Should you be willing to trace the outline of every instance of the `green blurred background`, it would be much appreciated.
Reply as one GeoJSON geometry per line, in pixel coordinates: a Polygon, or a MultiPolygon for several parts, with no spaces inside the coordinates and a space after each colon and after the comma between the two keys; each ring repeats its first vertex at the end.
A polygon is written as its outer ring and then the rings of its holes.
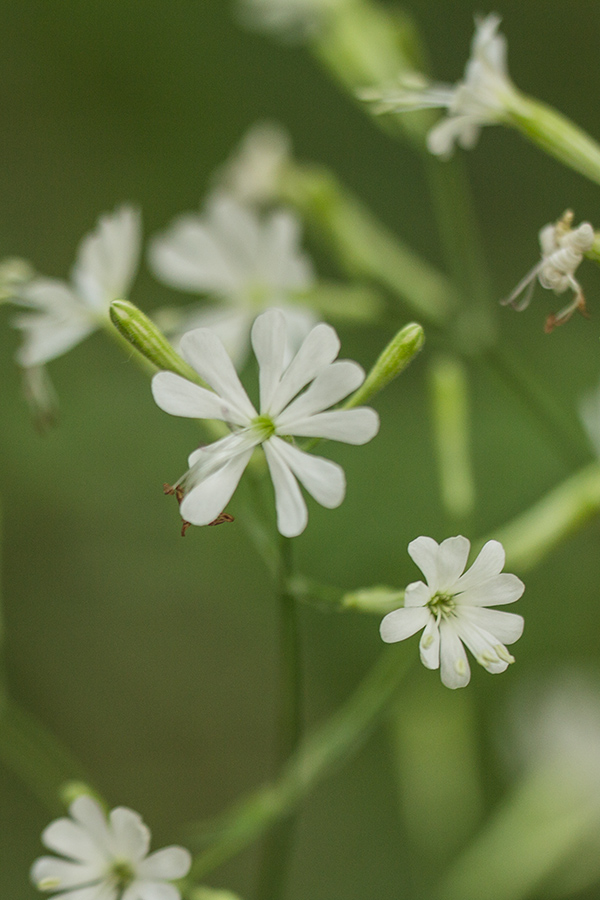
{"type": "MultiPolygon", "coordinates": [[[[99,334],[49,366],[61,403],[60,427],[41,437],[32,427],[12,358],[18,340],[4,308],[0,312],[0,491],[4,516],[3,579],[9,682],[13,695],[73,749],[109,801],[139,810],[153,830],[155,845],[185,839],[181,823],[215,814],[272,773],[276,664],[276,618],[273,594],[265,571],[239,525],[192,530],[181,540],[176,509],[162,494],[162,483],[179,477],[195,431],[193,423],[172,420],[154,406],[146,379],[99,334]]],[[[176,213],[196,207],[216,166],[223,162],[248,126],[260,119],[278,120],[290,131],[298,157],[328,165],[412,246],[442,265],[419,160],[379,130],[299,46],[285,46],[237,27],[229,0],[59,0],[4,0],[0,7],[0,89],[4,125],[0,147],[0,255],[24,255],[44,274],[66,277],[78,242],[100,213],[128,200],[142,207],[146,236],[165,226],[176,213]]],[[[401,586],[418,576],[404,549],[421,532],[441,539],[455,532],[440,506],[426,388],[427,350],[378,402],[382,435],[367,448],[339,447],[334,454],[348,472],[348,497],[340,510],[326,511],[311,503],[309,528],[295,543],[299,569],[348,589],[378,582],[401,586]]],[[[498,308],[501,339],[542,384],[576,437],[568,460],[500,378],[472,369],[473,435],[478,504],[468,532],[473,538],[493,531],[592,456],[577,422],[576,404],[599,377],[600,276],[589,262],[581,270],[592,321],[577,318],[548,337],[542,333],[543,319],[556,301],[538,287],[532,307],[522,315],[498,308]]],[[[289,900],[357,900],[406,896],[405,835],[398,810],[390,747],[383,729],[303,809],[289,900]]],[[[518,663],[501,679],[476,671],[468,692],[487,762],[484,790],[491,805],[507,780],[492,739],[519,680],[569,661],[596,666],[599,638],[600,528],[594,522],[527,578],[525,635],[516,648],[518,663]]],[[[465,155],[496,295],[504,296],[537,260],[537,229],[572,206],[577,218],[600,225],[600,191],[504,129],[486,129],[475,152],[465,155]]],[[[551,103],[596,135],[600,134],[597,90],[600,8],[595,2],[507,3],[498,8],[508,38],[510,74],[523,90],[551,103]]],[[[302,610],[307,722],[316,722],[346,697],[381,649],[376,620],[302,610]]],[[[0,893],[15,900],[38,896],[28,882],[28,866],[40,852],[39,834],[51,816],[11,773],[0,769],[0,893]]],[[[437,77],[451,81],[461,75],[473,29],[471,3],[414,1],[409,7],[422,29],[437,77]]],[[[341,329],[343,354],[369,366],[390,334],[382,329],[341,329]]],[[[248,852],[213,875],[211,881],[250,895],[256,857],[248,852]]],[[[440,687],[436,674],[416,670],[406,689],[407,706],[425,689],[451,709],[466,701],[440,687]]],[[[130,297],[148,311],[175,298],[142,270],[130,297]]],[[[319,251],[320,272],[339,278],[335,264],[319,251]]]]}

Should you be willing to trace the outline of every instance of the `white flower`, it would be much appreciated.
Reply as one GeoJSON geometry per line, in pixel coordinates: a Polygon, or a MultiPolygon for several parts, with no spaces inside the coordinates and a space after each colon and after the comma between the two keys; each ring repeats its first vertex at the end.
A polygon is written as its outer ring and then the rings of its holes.
{"type": "Polygon", "coordinates": [[[30,309],[13,319],[13,324],[23,332],[24,341],[17,354],[17,361],[24,367],[39,366],[69,350],[108,320],[110,303],[115,299],[124,298],[129,291],[138,265],[140,246],[140,217],[138,212],[130,207],[124,206],[111,213],[100,216],[96,229],[82,240],[72,272],[70,284],[54,278],[35,277],[13,294],[13,302],[30,309]]]}
{"type": "Polygon", "coordinates": [[[441,668],[441,681],[449,688],[465,687],[470,679],[470,669],[463,643],[469,648],[478,663],[491,673],[503,672],[514,659],[504,647],[516,641],[524,631],[522,616],[486,608],[515,602],[524,592],[524,584],[514,575],[501,572],[505,562],[503,546],[497,541],[488,541],[469,570],[464,572],[470,549],[470,541],[462,536],[448,538],[439,545],[432,538],[420,536],[408,545],[408,553],[425,575],[427,584],[421,581],[408,584],[405,593],[405,607],[385,615],[380,630],[382,639],[389,643],[404,640],[424,628],[420,643],[421,660],[428,669],[441,668]]]}
{"type": "Polygon", "coordinates": [[[582,223],[576,228],[572,230],[573,212],[568,209],[556,223],[545,226],[538,232],[542,258],[519,283],[511,295],[502,301],[502,305],[510,305],[520,312],[528,306],[532,296],[536,277],[544,288],[553,290],[558,295],[570,289],[574,292],[574,298],[569,304],[556,314],[550,314],[546,320],[545,331],[550,332],[553,328],[566,322],[576,309],[586,315],[585,300],[582,289],[574,275],[585,254],[592,248],[595,237],[592,225],[587,222],[582,223]]]}
{"type": "MultiPolygon", "coordinates": [[[[294,334],[290,328],[289,339],[295,341],[289,351],[294,352],[315,322],[314,312],[293,303],[294,294],[307,290],[315,279],[310,261],[300,250],[300,222],[288,210],[278,210],[263,217],[223,192],[211,197],[204,215],[191,214],[178,217],[164,234],[154,238],[150,247],[149,261],[156,275],[168,285],[187,291],[206,293],[223,302],[224,308],[195,309],[183,315],[171,331],[176,338],[195,327],[209,327],[217,332],[239,369],[243,363],[248,351],[250,329],[257,312],[272,306],[282,307],[297,329],[294,334]]],[[[167,312],[157,316],[158,325],[168,325],[167,312]]]]}
{"type": "Polygon", "coordinates": [[[465,149],[470,149],[476,144],[481,126],[509,121],[511,104],[517,93],[509,77],[506,62],[506,39],[498,30],[501,19],[497,14],[491,14],[484,18],[475,18],[476,28],[471,47],[471,55],[466,66],[463,80],[453,85],[432,83],[419,73],[408,73],[402,77],[400,87],[381,91],[364,91],[361,95],[363,99],[376,101],[378,112],[403,111],[427,108],[446,108],[448,115],[429,132],[427,140],[429,151],[445,158],[452,154],[455,142],[465,149]]]}
{"type": "Polygon", "coordinates": [[[263,204],[272,202],[277,199],[278,185],[282,171],[290,155],[291,142],[288,134],[277,123],[261,122],[252,126],[243,137],[239,146],[217,173],[217,180],[232,197],[244,204],[263,204]]]}
{"type": "Polygon", "coordinates": [[[252,344],[259,366],[260,415],[251,403],[220,340],[210,329],[198,329],[185,335],[181,343],[181,354],[213,390],[209,391],[173,373],[163,372],[154,376],[152,384],[154,399],[162,409],[173,415],[204,419],[218,419],[227,423],[233,433],[193,452],[189,458],[190,468],[175,487],[183,497],[180,510],[183,519],[195,525],[208,525],[219,516],[231,498],[255,448],[262,444],[274,486],[278,529],[286,537],[299,535],[306,528],[308,513],[298,482],[324,507],[334,508],[340,505],[345,495],[345,479],[343,469],[334,462],[305,453],[288,440],[289,436],[331,439],[353,444],[365,444],[378,432],[379,420],[374,410],[367,408],[326,411],[360,386],[364,379],[363,369],[353,361],[335,361],[341,345],[334,329],[322,323],[313,328],[288,366],[284,362],[285,320],[280,310],[272,309],[257,317],[252,329],[252,344]]]}
{"type": "Polygon", "coordinates": [[[307,37],[317,32],[327,14],[341,6],[349,0],[240,0],[239,7],[241,18],[245,24],[258,30],[272,31],[280,34],[287,38],[300,39],[307,37]]]}
{"type": "Polygon", "coordinates": [[[113,808],[107,819],[99,804],[89,796],[84,795],[77,798],[69,808],[70,818],[61,818],[51,823],[42,834],[42,841],[46,847],[60,854],[64,859],[52,856],[41,857],[32,865],[31,878],[38,889],[44,891],[60,891],[51,900],[180,900],[180,890],[167,882],[186,876],[191,864],[191,856],[187,850],[178,846],[171,846],[148,855],[150,840],[150,831],[136,812],[124,807],[113,808]]]}

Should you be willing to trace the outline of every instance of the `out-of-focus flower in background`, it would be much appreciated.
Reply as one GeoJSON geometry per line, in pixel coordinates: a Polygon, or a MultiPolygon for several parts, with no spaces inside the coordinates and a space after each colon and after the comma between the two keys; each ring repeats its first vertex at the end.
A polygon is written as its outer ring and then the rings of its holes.
{"type": "Polygon", "coordinates": [[[501,572],[506,560],[504,550],[499,541],[488,541],[471,567],[464,572],[471,546],[469,540],[462,536],[448,538],[438,545],[432,538],[420,536],[409,544],[408,553],[425,575],[427,584],[421,581],[409,584],[405,590],[405,606],[386,615],[381,624],[381,638],[388,643],[404,640],[423,629],[420,645],[421,660],[426,667],[432,669],[441,668],[441,681],[449,688],[465,687],[470,679],[470,669],[463,643],[467,646],[479,664],[493,674],[503,672],[514,660],[504,645],[514,643],[523,633],[523,619],[520,615],[486,608],[515,602],[524,592],[524,584],[514,575],[501,572]]]}
{"type": "Polygon", "coordinates": [[[218,192],[209,199],[204,214],[187,214],[176,219],[166,231],[152,240],[149,252],[150,265],[157,277],[170,286],[193,293],[204,293],[219,304],[178,310],[170,308],[159,312],[154,317],[160,327],[177,340],[186,332],[199,327],[211,328],[220,338],[237,367],[241,368],[247,357],[251,325],[258,312],[276,306],[282,310],[288,323],[287,336],[288,361],[317,320],[313,311],[294,302],[294,295],[308,290],[315,281],[310,259],[300,250],[301,228],[298,218],[288,210],[278,209],[262,215],[224,192],[218,192]]]}
{"type": "Polygon", "coordinates": [[[238,11],[242,22],[249,27],[261,31],[272,31],[289,40],[302,40],[319,30],[329,14],[348,4],[349,0],[238,0],[238,11]]]}

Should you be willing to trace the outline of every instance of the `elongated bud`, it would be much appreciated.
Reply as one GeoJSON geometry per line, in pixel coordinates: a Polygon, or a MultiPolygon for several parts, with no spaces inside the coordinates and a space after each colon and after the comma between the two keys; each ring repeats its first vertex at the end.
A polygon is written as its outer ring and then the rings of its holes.
{"type": "Polygon", "coordinates": [[[381,354],[363,384],[344,405],[346,409],[365,404],[376,394],[384,388],[404,370],[423,346],[425,338],[422,326],[416,323],[410,323],[398,332],[381,354]]]}
{"type": "Polygon", "coordinates": [[[140,310],[131,302],[124,300],[116,300],[111,303],[110,310],[110,318],[119,333],[140,353],[149,361],[160,370],[173,372],[193,382],[205,385],[193,368],[186,363],[177,353],[157,326],[140,310]]]}
{"type": "Polygon", "coordinates": [[[107,808],[103,800],[89,785],[82,781],[67,781],[61,787],[59,793],[61,802],[68,808],[79,796],[90,796],[102,806],[107,808]]]}

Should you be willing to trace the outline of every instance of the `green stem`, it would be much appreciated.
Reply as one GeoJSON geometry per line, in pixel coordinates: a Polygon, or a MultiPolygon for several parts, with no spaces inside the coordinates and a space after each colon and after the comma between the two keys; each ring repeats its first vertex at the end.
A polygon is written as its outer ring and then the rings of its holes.
{"type": "Polygon", "coordinates": [[[208,825],[198,825],[195,830],[195,840],[209,846],[195,858],[190,877],[198,881],[251,844],[282,818],[288,815],[328,773],[361,747],[393,699],[409,667],[410,656],[400,654],[397,648],[390,648],[383,651],[378,660],[351,697],[335,712],[329,720],[304,741],[295,754],[289,759],[277,779],[254,792],[218,820],[208,825]]]}
{"type": "Polygon", "coordinates": [[[52,814],[60,814],[65,810],[60,798],[62,790],[68,782],[76,781],[90,783],[81,766],[47,729],[5,695],[0,712],[0,760],[25,783],[35,797],[45,805],[52,814]]]}
{"type": "Polygon", "coordinates": [[[502,528],[495,530],[491,537],[500,541],[505,548],[508,566],[522,572],[533,568],[571,534],[600,512],[600,465],[596,461],[583,468],[548,493],[539,501],[502,528]]]}
{"type": "MultiPolygon", "coordinates": [[[[295,596],[287,589],[292,567],[292,541],[287,538],[281,538],[281,561],[278,590],[279,595],[280,631],[280,700],[277,755],[277,768],[281,769],[297,748],[300,738],[302,726],[301,701],[301,667],[297,612],[295,596]]],[[[281,819],[266,838],[260,863],[256,897],[260,900],[276,900],[282,896],[294,839],[295,825],[294,817],[290,814],[281,819]]]]}

